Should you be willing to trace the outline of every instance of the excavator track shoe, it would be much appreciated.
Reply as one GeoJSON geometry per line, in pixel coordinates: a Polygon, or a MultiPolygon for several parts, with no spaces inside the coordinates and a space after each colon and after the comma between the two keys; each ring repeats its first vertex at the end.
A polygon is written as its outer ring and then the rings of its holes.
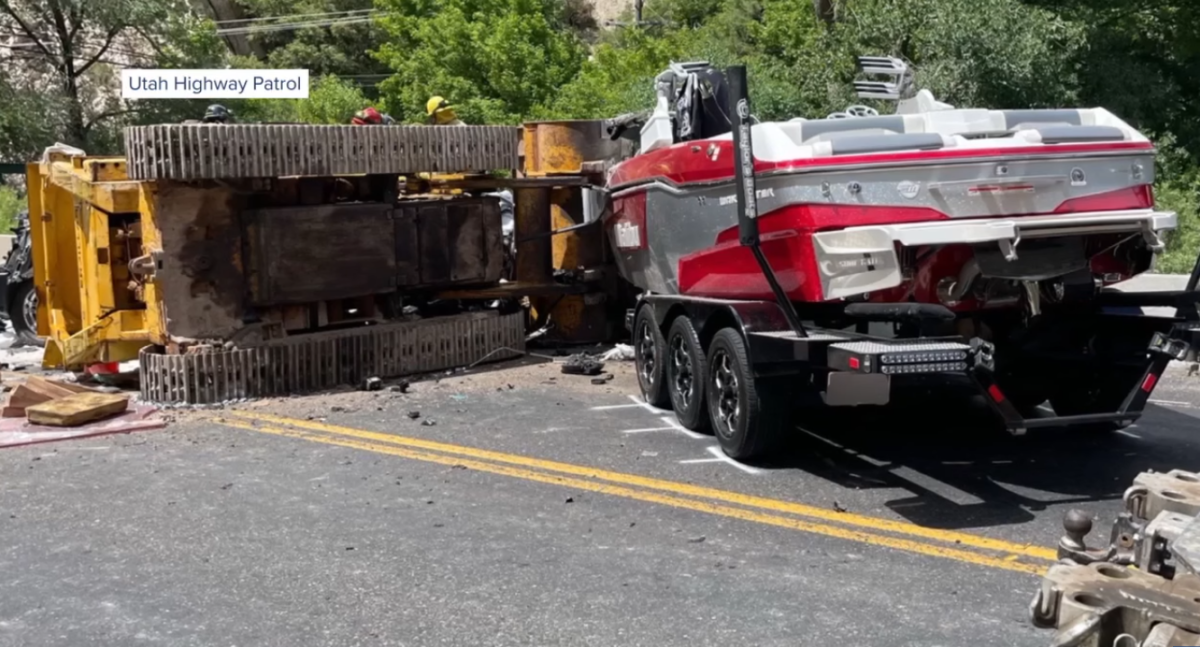
{"type": "Polygon", "coordinates": [[[315,391],[345,385],[356,385],[371,377],[383,378],[440,371],[521,356],[525,349],[525,314],[467,313],[412,322],[395,322],[349,330],[302,335],[259,346],[236,349],[219,349],[191,354],[166,354],[153,347],[143,348],[139,354],[142,400],[158,404],[199,405],[315,391]]]}
{"type": "Polygon", "coordinates": [[[520,128],[501,126],[473,126],[453,127],[409,126],[270,125],[173,124],[129,127],[124,131],[128,178],[132,180],[191,180],[375,174],[385,175],[423,172],[464,173],[519,168],[518,151],[520,128]]]}

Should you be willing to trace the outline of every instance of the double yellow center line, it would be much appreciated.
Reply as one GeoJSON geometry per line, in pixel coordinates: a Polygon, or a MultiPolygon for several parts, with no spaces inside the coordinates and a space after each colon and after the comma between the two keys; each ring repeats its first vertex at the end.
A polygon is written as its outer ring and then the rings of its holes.
{"type": "Polygon", "coordinates": [[[466,467],[478,471],[684,509],[984,566],[1039,575],[1057,558],[1053,549],[958,532],[924,527],[909,523],[835,511],[795,502],[773,499],[689,484],[494,451],[257,412],[232,410],[223,412],[214,421],[227,426],[439,464],[466,467]]]}

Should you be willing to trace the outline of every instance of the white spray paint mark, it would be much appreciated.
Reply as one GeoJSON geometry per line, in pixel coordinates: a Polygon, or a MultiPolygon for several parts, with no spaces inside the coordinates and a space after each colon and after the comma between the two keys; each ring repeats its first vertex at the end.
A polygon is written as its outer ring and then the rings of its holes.
{"type": "Polygon", "coordinates": [[[687,429],[682,426],[671,416],[664,416],[659,418],[662,421],[673,429],[682,433],[692,438],[701,439],[707,438],[705,435],[687,429]]]}
{"type": "Polygon", "coordinates": [[[630,404],[607,405],[591,407],[590,410],[595,411],[599,411],[620,409],[640,407],[652,414],[669,414],[671,411],[658,408],[650,405],[634,395],[626,395],[633,402],[630,404]]]}
{"type": "Polygon", "coordinates": [[[645,433],[649,432],[668,431],[674,431],[675,427],[668,426],[666,427],[644,428],[637,429],[623,430],[622,429],[622,433],[628,434],[645,433]]]}
{"type": "Polygon", "coordinates": [[[1142,437],[1127,431],[1123,430],[1115,430],[1115,433],[1134,439],[1139,440],[1143,440],[1142,437]]]}
{"type": "Polygon", "coordinates": [[[705,449],[718,460],[729,464],[746,473],[754,475],[760,475],[764,472],[757,468],[745,465],[734,460],[723,453],[718,446],[711,446],[705,449]]]}
{"type": "Polygon", "coordinates": [[[723,462],[718,458],[704,458],[702,459],[694,459],[682,460],[678,462],[681,464],[691,464],[710,463],[723,462]]]}

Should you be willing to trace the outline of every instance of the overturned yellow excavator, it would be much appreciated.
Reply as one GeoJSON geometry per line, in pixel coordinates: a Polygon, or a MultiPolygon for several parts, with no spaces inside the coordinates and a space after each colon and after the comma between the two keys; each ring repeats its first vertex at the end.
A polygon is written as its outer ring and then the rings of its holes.
{"type": "Polygon", "coordinates": [[[75,370],[93,363],[140,359],[143,397],[158,402],[206,403],[331,387],[364,379],[445,369],[522,354],[528,328],[548,323],[562,341],[597,342],[611,334],[613,281],[593,209],[605,159],[614,157],[619,145],[600,136],[600,121],[533,123],[520,127],[244,125],[164,125],[127,128],[124,157],[96,157],[53,148],[27,170],[39,334],[48,338],[44,365],[75,370]],[[451,190],[410,193],[399,179],[424,173],[451,190]],[[532,318],[517,299],[532,300],[532,318]]]}

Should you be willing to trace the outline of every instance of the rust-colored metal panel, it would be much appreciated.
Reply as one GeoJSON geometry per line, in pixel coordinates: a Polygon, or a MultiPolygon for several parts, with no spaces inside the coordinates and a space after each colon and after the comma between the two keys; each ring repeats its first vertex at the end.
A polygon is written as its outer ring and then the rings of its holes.
{"type": "Polygon", "coordinates": [[[523,139],[524,171],[529,176],[564,174],[574,175],[586,172],[588,162],[598,162],[620,158],[625,152],[624,141],[614,141],[605,135],[602,120],[567,120],[561,121],[527,122],[523,126],[523,139]]]}
{"type": "Polygon", "coordinates": [[[397,209],[395,235],[397,285],[401,287],[441,287],[452,285],[494,283],[501,278],[503,270],[503,249],[500,206],[496,198],[456,198],[449,200],[434,200],[402,203],[397,209]]]}
{"type": "Polygon", "coordinates": [[[389,292],[396,287],[395,253],[392,242],[394,237],[391,206],[381,204],[350,204],[259,209],[242,213],[242,220],[248,247],[247,269],[252,303],[259,306],[306,303],[389,292]]]}

